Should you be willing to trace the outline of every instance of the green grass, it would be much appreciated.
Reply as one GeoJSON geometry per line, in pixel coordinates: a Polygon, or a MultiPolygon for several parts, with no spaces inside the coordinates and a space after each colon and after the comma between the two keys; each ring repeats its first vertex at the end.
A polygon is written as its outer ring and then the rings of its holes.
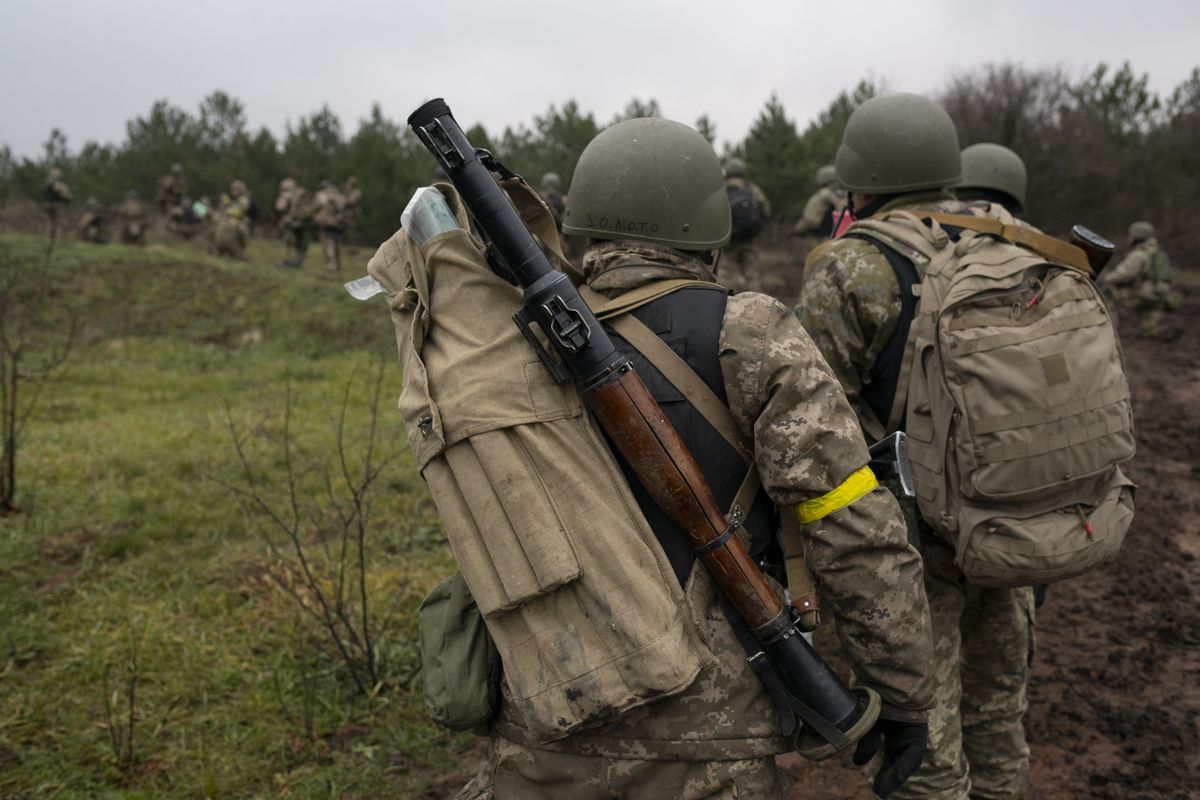
{"type": "MultiPolygon", "coordinates": [[[[76,312],[84,324],[70,358],[50,379],[23,436],[18,472],[19,514],[0,520],[0,791],[2,797],[422,797],[471,744],[469,738],[451,736],[426,721],[417,683],[408,680],[417,662],[413,644],[416,603],[453,565],[392,405],[401,385],[392,329],[382,298],[359,304],[338,283],[365,273],[366,251],[347,259],[338,280],[323,275],[313,252],[302,273],[276,270],[281,247],[258,240],[245,262],[218,260],[186,246],[142,249],[71,244],[58,248],[44,278],[48,299],[76,312]],[[292,436],[305,464],[320,464],[333,443],[330,420],[349,385],[346,428],[353,439],[365,430],[370,414],[370,381],[382,357],[386,360],[380,423],[382,447],[396,459],[384,474],[376,496],[367,575],[372,611],[380,626],[380,685],[372,697],[360,697],[330,642],[269,576],[284,569],[269,553],[256,519],[246,515],[223,483],[241,480],[226,415],[245,436],[248,455],[274,493],[286,479],[281,448],[285,393],[290,382],[292,436]],[[110,741],[110,726],[128,724],[128,684],[135,645],[137,666],[133,760],[121,765],[110,741]]],[[[43,243],[30,236],[0,235],[0,247],[33,257],[43,243]]],[[[300,475],[305,492],[315,491],[316,471],[300,475]]],[[[316,540],[307,542],[317,561],[324,551],[316,540]]]]}

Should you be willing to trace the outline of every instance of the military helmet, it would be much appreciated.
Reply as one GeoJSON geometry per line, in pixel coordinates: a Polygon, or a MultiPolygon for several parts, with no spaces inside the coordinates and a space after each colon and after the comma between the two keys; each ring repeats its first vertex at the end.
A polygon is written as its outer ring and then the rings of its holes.
{"type": "Polygon", "coordinates": [[[1140,220],[1132,223],[1129,228],[1129,238],[1135,242],[1147,240],[1155,237],[1155,229],[1151,222],[1140,220]]]}
{"type": "Polygon", "coordinates": [[[91,208],[98,208],[100,204],[97,198],[93,196],[89,196],[85,202],[86,207],[91,208]]]}
{"type": "Polygon", "coordinates": [[[1014,199],[1019,209],[1025,205],[1027,181],[1027,174],[1024,162],[1014,151],[1001,145],[992,143],[977,143],[966,148],[961,152],[962,166],[962,177],[959,186],[965,189],[988,189],[1004,193],[1014,199]]]}
{"type": "Polygon", "coordinates": [[[542,176],[540,184],[542,189],[547,190],[561,190],[561,180],[559,175],[554,172],[547,172],[542,176]]]}
{"type": "Polygon", "coordinates": [[[282,179],[279,185],[279,189],[281,192],[294,190],[297,186],[295,178],[287,177],[282,179]]]}
{"type": "Polygon", "coordinates": [[[685,124],[661,118],[637,118],[611,125],[595,137],[581,153],[566,200],[562,229],[565,234],[605,239],[630,239],[652,242],[687,251],[707,251],[727,243],[731,226],[731,212],[719,159],[706,138],[685,124]]]}
{"type": "Polygon", "coordinates": [[[234,198],[246,193],[247,188],[244,182],[240,180],[233,180],[230,185],[230,193],[234,198]]]}
{"type": "Polygon", "coordinates": [[[135,189],[129,189],[126,194],[126,198],[130,200],[135,200],[139,198],[139,192],[135,189]]]}
{"type": "Polygon", "coordinates": [[[179,163],[173,163],[170,167],[170,172],[174,174],[178,174],[182,173],[182,165],[179,163]]]}
{"type": "Polygon", "coordinates": [[[57,167],[54,167],[49,170],[48,177],[49,181],[54,181],[61,180],[63,176],[63,173],[61,169],[57,167]]]}
{"type": "Polygon", "coordinates": [[[832,165],[826,165],[819,168],[815,178],[816,184],[820,187],[828,186],[837,180],[836,168],[832,165]]]}
{"type": "Polygon", "coordinates": [[[947,187],[957,183],[961,174],[961,159],[956,129],[948,114],[939,104],[918,95],[898,93],[872,97],[856,108],[848,121],[835,160],[836,177],[850,191],[871,194],[888,194],[947,187]]]}
{"type": "Polygon", "coordinates": [[[741,158],[732,157],[726,160],[724,171],[725,177],[740,177],[744,178],[746,175],[746,164],[741,158]]]}
{"type": "Polygon", "coordinates": [[[327,179],[322,179],[318,185],[318,189],[323,190],[332,188],[333,184],[331,180],[327,179]]]}

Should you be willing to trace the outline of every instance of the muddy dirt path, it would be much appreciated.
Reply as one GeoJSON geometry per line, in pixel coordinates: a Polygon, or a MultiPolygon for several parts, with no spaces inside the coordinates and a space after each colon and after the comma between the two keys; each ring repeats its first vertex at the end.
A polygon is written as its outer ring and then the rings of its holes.
{"type": "MultiPolygon", "coordinates": [[[[1135,521],[1119,558],[1092,574],[1052,586],[1037,622],[1037,645],[1026,724],[1032,751],[1030,800],[1170,800],[1200,797],[1200,536],[1200,290],[1191,289],[1183,308],[1168,318],[1169,342],[1135,338],[1136,323],[1130,314],[1122,317],[1126,360],[1134,394],[1138,454],[1126,472],[1138,484],[1135,521]]],[[[784,760],[793,781],[793,798],[839,800],[871,797],[860,771],[848,763],[810,765],[792,756],[784,760]]]]}

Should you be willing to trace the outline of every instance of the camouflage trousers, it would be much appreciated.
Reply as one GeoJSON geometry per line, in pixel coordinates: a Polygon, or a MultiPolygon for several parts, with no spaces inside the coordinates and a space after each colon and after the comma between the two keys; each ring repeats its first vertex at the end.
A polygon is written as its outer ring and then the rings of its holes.
{"type": "Polygon", "coordinates": [[[926,568],[925,585],[932,616],[935,653],[935,698],[929,721],[929,745],[925,760],[916,773],[891,797],[901,800],[916,798],[942,800],[1016,798],[1024,789],[1028,780],[1029,752],[1022,720],[1027,708],[1026,687],[1034,645],[1032,588],[995,589],[966,584],[955,564],[951,546],[925,535],[922,549],[926,568]]]}
{"type": "Polygon", "coordinates": [[[303,265],[311,239],[310,228],[296,228],[284,225],[282,237],[285,247],[285,256],[283,264],[290,267],[299,267],[303,265]]]}
{"type": "Polygon", "coordinates": [[[785,780],[777,768],[773,757],[745,760],[703,761],[620,759],[538,750],[495,736],[489,743],[477,774],[456,796],[456,800],[599,800],[664,800],[784,800],[785,780]]]}
{"type": "Polygon", "coordinates": [[[340,242],[344,233],[339,229],[322,228],[320,232],[320,241],[327,271],[336,272],[340,271],[340,242]]]}
{"type": "Polygon", "coordinates": [[[752,242],[744,242],[739,244],[731,245],[723,250],[718,265],[718,282],[727,287],[736,291],[750,291],[761,292],[765,291],[758,250],[752,242]]]}

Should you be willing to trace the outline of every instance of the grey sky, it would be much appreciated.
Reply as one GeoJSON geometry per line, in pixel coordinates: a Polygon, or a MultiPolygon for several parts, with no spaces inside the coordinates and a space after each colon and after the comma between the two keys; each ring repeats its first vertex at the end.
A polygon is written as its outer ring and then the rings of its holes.
{"type": "Polygon", "coordinates": [[[1061,66],[1076,75],[1099,61],[1129,61],[1165,95],[1200,62],[1200,4],[1192,0],[1144,0],[1137,4],[1042,0],[904,0],[885,3],[872,0],[741,0],[737,2],[654,0],[513,0],[426,2],[229,0],[177,3],[160,0],[110,0],[104,3],[0,0],[0,140],[20,155],[36,155],[52,126],[64,130],[73,151],[88,140],[121,142],[126,121],[162,97],[193,112],[204,95],[221,88],[244,102],[252,128],[264,125],[281,134],[286,123],[328,104],[352,132],[375,100],[398,122],[425,98],[444,95],[464,125],[478,121],[497,133],[572,97],[604,123],[633,96],[658,99],[665,115],[690,123],[706,111],[716,123],[719,140],[741,139],[773,90],[800,127],[841,91],[866,76],[885,80],[892,89],[929,93],[941,88],[951,76],[988,62],[1012,60],[1031,67],[1061,66]]]}

